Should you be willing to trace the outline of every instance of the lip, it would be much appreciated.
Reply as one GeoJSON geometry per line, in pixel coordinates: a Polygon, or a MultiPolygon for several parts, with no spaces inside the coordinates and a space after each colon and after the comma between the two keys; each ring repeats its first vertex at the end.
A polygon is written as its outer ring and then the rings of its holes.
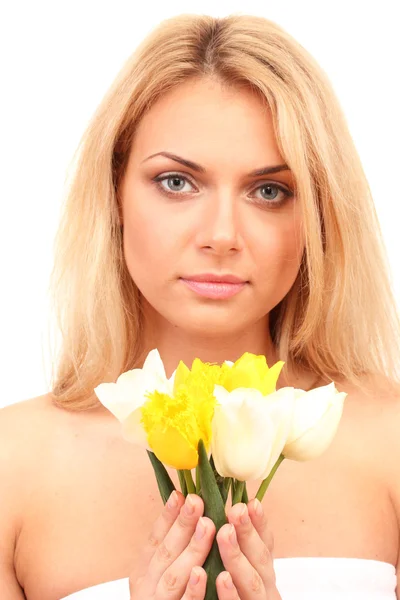
{"type": "Polygon", "coordinates": [[[201,296],[214,299],[226,299],[235,295],[241,291],[248,282],[240,280],[236,277],[236,282],[220,281],[219,282],[210,280],[198,280],[184,278],[180,278],[183,283],[190,289],[201,296]]]}
{"type": "Polygon", "coordinates": [[[185,276],[181,278],[188,281],[208,282],[221,283],[246,283],[246,281],[234,275],[230,274],[221,274],[206,273],[190,276],[185,276]]]}

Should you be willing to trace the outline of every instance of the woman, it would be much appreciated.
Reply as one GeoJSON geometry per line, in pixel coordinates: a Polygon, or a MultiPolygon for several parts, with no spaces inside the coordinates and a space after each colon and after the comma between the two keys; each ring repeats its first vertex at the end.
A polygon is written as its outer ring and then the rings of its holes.
{"type": "MultiPolygon", "coordinates": [[[[93,390],[100,382],[115,381],[120,373],[141,365],[150,349],[158,347],[169,378],[181,358],[188,366],[195,356],[210,363],[237,359],[244,351],[266,355],[268,365],[286,361],[277,388],[289,385],[307,390],[334,381],[338,390],[347,392],[344,414],[334,442],[321,458],[305,463],[284,461],[260,506],[235,504],[217,538],[226,569],[217,582],[219,600],[331,598],[395,599],[399,548],[400,488],[397,475],[400,379],[398,369],[400,323],[390,285],[377,217],[363,170],[342,113],[326,75],[300,44],[273,22],[254,16],[213,17],[184,14],[162,22],[144,41],[123,68],[98,109],[83,138],[59,230],[52,283],[63,341],[50,393],[1,410],[0,596],[2,600],[117,599],[204,599],[205,573],[201,568],[216,531],[211,521],[202,517],[202,499],[175,493],[163,509],[146,452],[122,440],[119,424],[99,402],[93,390]]],[[[252,498],[260,482],[253,482],[248,491],[252,498]]]]}

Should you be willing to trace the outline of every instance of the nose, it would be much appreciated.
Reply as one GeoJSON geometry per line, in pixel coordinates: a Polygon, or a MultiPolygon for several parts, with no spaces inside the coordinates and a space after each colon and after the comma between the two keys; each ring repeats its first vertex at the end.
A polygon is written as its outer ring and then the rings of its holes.
{"type": "Polygon", "coordinates": [[[218,255],[224,255],[234,253],[242,249],[242,243],[240,229],[239,208],[239,204],[233,193],[229,190],[209,195],[209,197],[202,207],[202,213],[198,223],[197,243],[198,247],[218,255]]]}

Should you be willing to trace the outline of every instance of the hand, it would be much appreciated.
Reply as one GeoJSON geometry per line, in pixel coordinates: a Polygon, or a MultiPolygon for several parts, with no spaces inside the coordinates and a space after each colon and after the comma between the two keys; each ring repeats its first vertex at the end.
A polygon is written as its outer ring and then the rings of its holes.
{"type": "Polygon", "coordinates": [[[131,600],[204,600],[205,594],[207,577],[205,571],[201,568],[211,548],[216,529],[211,519],[202,516],[204,511],[204,505],[202,499],[194,494],[189,494],[186,499],[180,492],[176,491],[171,494],[162,512],[156,521],[145,548],[142,554],[142,560],[135,573],[130,574],[129,583],[131,600]]]}
{"type": "Polygon", "coordinates": [[[227,514],[229,523],[221,527],[217,535],[217,540],[220,552],[226,571],[220,574],[216,580],[217,590],[219,600],[252,600],[256,598],[260,600],[282,600],[275,584],[276,580],[274,571],[272,554],[273,548],[273,537],[267,526],[267,522],[260,502],[251,499],[248,505],[241,503],[236,504],[230,508],[227,514]]]}

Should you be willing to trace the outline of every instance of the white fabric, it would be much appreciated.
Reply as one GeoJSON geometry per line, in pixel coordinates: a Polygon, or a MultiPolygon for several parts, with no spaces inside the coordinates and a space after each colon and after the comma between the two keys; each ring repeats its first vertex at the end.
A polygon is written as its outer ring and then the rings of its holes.
{"type": "MultiPolygon", "coordinates": [[[[388,563],[374,560],[352,558],[297,557],[293,558],[278,558],[274,560],[274,565],[278,588],[283,600],[396,600],[396,571],[394,566],[388,563]]],[[[129,585],[129,578],[125,578],[104,583],[78,591],[60,600],[130,600],[129,585]]]]}

